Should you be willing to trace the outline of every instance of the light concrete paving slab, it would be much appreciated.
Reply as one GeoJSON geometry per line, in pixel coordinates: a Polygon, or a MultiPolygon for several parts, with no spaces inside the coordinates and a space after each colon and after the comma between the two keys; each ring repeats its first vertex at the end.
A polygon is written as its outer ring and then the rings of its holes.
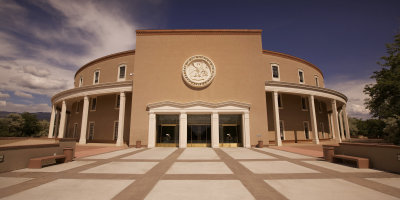
{"type": "Polygon", "coordinates": [[[186,199],[195,200],[214,199],[245,200],[254,198],[250,193],[243,185],[239,180],[160,180],[155,186],[145,199],[148,200],[156,199],[157,200],[161,199],[166,200],[188,200],[186,199]]]}
{"type": "Polygon", "coordinates": [[[0,189],[3,188],[7,187],[21,183],[22,183],[26,181],[32,180],[34,178],[28,178],[12,177],[0,177],[0,189]]]}
{"type": "Polygon", "coordinates": [[[256,148],[259,150],[274,154],[285,157],[292,159],[309,159],[313,157],[310,157],[294,153],[284,151],[280,150],[273,149],[269,148],[256,148]]]}
{"type": "Polygon", "coordinates": [[[235,159],[275,159],[277,158],[267,155],[257,152],[244,148],[221,148],[221,150],[222,150],[230,156],[235,159]]]}
{"type": "Polygon", "coordinates": [[[221,162],[175,162],[170,168],[167,172],[167,174],[233,174],[233,172],[227,167],[225,163],[221,162]]]}
{"type": "Polygon", "coordinates": [[[79,173],[100,173],[121,174],[143,174],[145,173],[155,166],[159,162],[112,162],[95,167],[94,167],[81,172],[79,173]]]}
{"type": "Polygon", "coordinates": [[[386,185],[400,189],[400,178],[367,178],[367,180],[375,181],[376,182],[386,185]]]}
{"type": "Polygon", "coordinates": [[[123,155],[124,154],[131,153],[138,150],[141,150],[141,148],[130,148],[128,149],[120,150],[107,153],[97,155],[83,158],[84,159],[107,159],[112,158],[123,155]]]}
{"type": "Polygon", "coordinates": [[[259,174],[268,174],[299,173],[321,173],[319,172],[311,169],[285,161],[241,161],[240,163],[254,173],[259,174]]]}
{"type": "Polygon", "coordinates": [[[217,160],[221,159],[219,157],[212,148],[186,148],[183,152],[178,158],[178,160],[217,160]]]}
{"type": "Polygon", "coordinates": [[[379,172],[381,171],[370,169],[364,169],[356,168],[339,164],[327,162],[328,161],[302,161],[306,163],[307,163],[321,167],[332,170],[340,172],[379,172]]]}
{"type": "Polygon", "coordinates": [[[73,162],[64,163],[50,166],[38,169],[33,169],[27,168],[14,171],[15,172],[59,172],[71,169],[89,164],[96,162],[94,161],[71,161],[73,162]]]}
{"type": "Polygon", "coordinates": [[[90,179],[60,179],[53,181],[10,196],[3,199],[14,200],[31,199],[54,200],[54,199],[61,200],[68,200],[72,199],[77,200],[94,200],[111,199],[129,185],[135,181],[133,180],[104,180],[98,179],[94,180],[90,179]]]}
{"type": "Polygon", "coordinates": [[[289,199],[298,200],[318,200],[322,199],[327,200],[348,199],[371,200],[393,200],[397,198],[350,182],[340,179],[283,179],[279,180],[265,180],[265,182],[281,193],[283,195],[289,199]]]}
{"type": "Polygon", "coordinates": [[[141,159],[156,160],[160,160],[164,159],[178,149],[176,148],[160,147],[156,147],[133,155],[122,158],[123,159],[141,159]]]}

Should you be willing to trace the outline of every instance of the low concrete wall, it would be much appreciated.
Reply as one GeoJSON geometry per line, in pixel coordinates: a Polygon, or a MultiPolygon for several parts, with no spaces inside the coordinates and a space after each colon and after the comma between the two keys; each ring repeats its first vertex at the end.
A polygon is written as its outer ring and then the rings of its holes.
{"type": "Polygon", "coordinates": [[[12,146],[0,147],[0,157],[3,156],[3,162],[0,162],[0,172],[5,172],[25,168],[28,166],[29,159],[38,157],[49,156],[56,154],[57,155],[63,155],[63,149],[66,147],[73,147],[73,153],[75,156],[75,149],[76,143],[74,139],[55,139],[57,143],[51,144],[40,144],[28,145],[12,146]]]}
{"type": "Polygon", "coordinates": [[[358,143],[341,143],[335,147],[335,154],[341,154],[359,157],[368,158],[370,159],[370,167],[376,169],[396,173],[400,173],[400,146],[392,145],[367,144],[358,143]]]}

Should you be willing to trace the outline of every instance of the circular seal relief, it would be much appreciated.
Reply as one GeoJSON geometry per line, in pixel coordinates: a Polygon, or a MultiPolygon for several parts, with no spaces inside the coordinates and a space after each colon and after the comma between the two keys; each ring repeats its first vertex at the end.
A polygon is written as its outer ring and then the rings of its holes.
{"type": "Polygon", "coordinates": [[[194,87],[199,88],[207,86],[211,83],[214,78],[216,74],[216,69],[214,63],[207,57],[200,55],[196,55],[189,58],[184,62],[182,71],[182,75],[185,82],[194,87]]]}

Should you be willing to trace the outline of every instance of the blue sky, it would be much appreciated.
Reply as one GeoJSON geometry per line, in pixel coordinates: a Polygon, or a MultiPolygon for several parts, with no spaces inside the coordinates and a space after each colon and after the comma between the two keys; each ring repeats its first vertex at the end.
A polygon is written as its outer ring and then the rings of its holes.
{"type": "Polygon", "coordinates": [[[140,29],[263,29],[262,37],[263,49],[286,53],[305,59],[318,66],[324,72],[326,87],[340,91],[349,97],[348,110],[350,116],[368,118],[368,112],[363,105],[363,99],[367,97],[362,92],[364,85],[374,81],[368,78],[381,67],[377,63],[380,57],[385,55],[385,44],[393,42],[393,36],[400,31],[400,0],[362,1],[315,1],[311,0],[299,1],[268,1],[254,0],[238,1],[232,0],[226,1],[156,0],[134,1],[66,1],[58,0],[18,1],[1,0],[0,5],[0,110],[23,112],[50,111],[50,97],[56,93],[72,87],[74,73],[79,67],[96,58],[109,54],[135,48],[135,30],[140,29]]]}

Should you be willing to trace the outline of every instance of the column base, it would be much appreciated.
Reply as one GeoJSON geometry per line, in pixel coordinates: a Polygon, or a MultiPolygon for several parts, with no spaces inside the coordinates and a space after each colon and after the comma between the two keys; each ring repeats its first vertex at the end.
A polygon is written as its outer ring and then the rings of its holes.
{"type": "Polygon", "coordinates": [[[86,144],[86,140],[79,140],[79,144],[86,144]]]}
{"type": "Polygon", "coordinates": [[[315,144],[319,144],[320,143],[319,140],[313,139],[313,143],[315,144]]]}

